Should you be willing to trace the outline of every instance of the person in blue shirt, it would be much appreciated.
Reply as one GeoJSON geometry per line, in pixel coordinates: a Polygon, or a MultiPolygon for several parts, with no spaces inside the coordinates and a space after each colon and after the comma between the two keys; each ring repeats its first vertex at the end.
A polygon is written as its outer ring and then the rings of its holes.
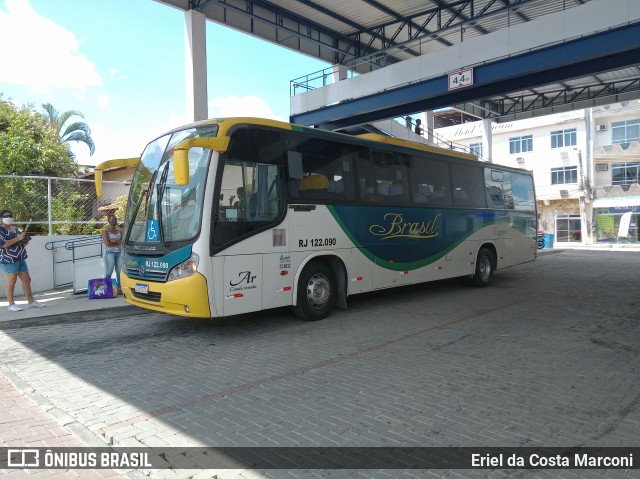
{"type": "Polygon", "coordinates": [[[31,279],[26,261],[27,257],[26,244],[28,240],[26,232],[21,232],[17,227],[13,225],[13,214],[9,209],[5,209],[0,212],[1,223],[0,226],[0,268],[6,277],[6,283],[5,290],[7,299],[9,303],[8,311],[13,312],[17,312],[23,309],[14,302],[14,292],[17,279],[20,278],[23,292],[27,298],[28,306],[34,308],[40,308],[45,306],[44,304],[34,300],[31,288],[31,279]]]}

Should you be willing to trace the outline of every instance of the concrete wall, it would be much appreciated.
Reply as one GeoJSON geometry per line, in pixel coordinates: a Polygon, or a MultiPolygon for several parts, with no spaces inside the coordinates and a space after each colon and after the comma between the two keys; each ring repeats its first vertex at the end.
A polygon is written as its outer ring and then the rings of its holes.
{"type": "MultiPolygon", "coordinates": [[[[81,246],[83,242],[99,241],[101,236],[35,236],[30,242],[27,248],[28,254],[27,262],[32,280],[32,291],[35,293],[54,289],[59,285],[67,283],[73,283],[74,275],[73,259],[75,254],[76,259],[81,258],[95,257],[101,253],[101,243],[81,246]],[[76,248],[71,250],[64,247],[76,239],[76,248]]],[[[6,278],[5,274],[0,274],[0,298],[6,298],[5,288],[6,284],[6,278]]],[[[23,295],[20,280],[18,281],[15,291],[16,298],[23,295]]],[[[95,277],[101,277],[105,273],[97,267],[95,277]]],[[[67,285],[67,289],[72,287],[67,285]]]]}

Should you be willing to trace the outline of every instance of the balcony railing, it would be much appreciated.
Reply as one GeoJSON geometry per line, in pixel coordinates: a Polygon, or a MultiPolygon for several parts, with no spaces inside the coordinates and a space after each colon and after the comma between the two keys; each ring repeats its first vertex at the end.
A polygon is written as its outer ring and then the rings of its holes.
{"type": "Polygon", "coordinates": [[[616,143],[608,145],[594,146],[594,156],[603,155],[609,155],[613,154],[617,155],[634,154],[640,154],[640,141],[636,140],[632,140],[632,141],[624,143],[616,143]]]}
{"type": "Polygon", "coordinates": [[[640,196],[640,184],[636,183],[630,183],[632,184],[620,185],[610,185],[598,186],[594,188],[594,198],[605,198],[633,196],[640,196]]]}

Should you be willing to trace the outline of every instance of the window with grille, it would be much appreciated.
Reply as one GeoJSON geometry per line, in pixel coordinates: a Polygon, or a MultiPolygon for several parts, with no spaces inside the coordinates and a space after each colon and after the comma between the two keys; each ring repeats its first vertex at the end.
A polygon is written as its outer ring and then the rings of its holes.
{"type": "Polygon", "coordinates": [[[634,120],[629,120],[612,123],[612,143],[617,144],[615,143],[621,144],[625,149],[631,141],[635,140],[640,141],[640,119],[636,119],[634,120]]]}
{"type": "Polygon", "coordinates": [[[612,174],[612,185],[629,185],[634,183],[638,183],[640,166],[640,162],[626,162],[624,163],[614,163],[611,168],[612,174]]]}
{"type": "Polygon", "coordinates": [[[568,167],[554,168],[551,169],[551,182],[553,185],[558,184],[573,184],[577,183],[577,166],[568,167]]]}
{"type": "Polygon", "coordinates": [[[533,151],[532,135],[524,135],[526,136],[514,137],[509,139],[510,154],[533,151]]]}
{"type": "Polygon", "coordinates": [[[482,149],[482,143],[473,143],[469,145],[469,149],[471,154],[477,156],[475,157],[481,158],[483,150],[482,149]]]}
{"type": "Polygon", "coordinates": [[[563,130],[553,131],[550,133],[551,138],[551,148],[558,148],[571,146],[575,146],[577,143],[577,130],[575,128],[563,130]]]}
{"type": "Polygon", "coordinates": [[[576,215],[558,215],[556,218],[556,242],[580,242],[582,238],[581,234],[582,226],[580,217],[576,215]]]}

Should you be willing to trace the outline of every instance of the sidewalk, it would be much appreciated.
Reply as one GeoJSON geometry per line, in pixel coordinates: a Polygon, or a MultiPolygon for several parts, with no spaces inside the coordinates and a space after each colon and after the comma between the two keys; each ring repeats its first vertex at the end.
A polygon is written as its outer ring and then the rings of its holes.
{"type": "MultiPolygon", "coordinates": [[[[604,251],[640,251],[640,241],[635,243],[599,243],[583,245],[582,244],[562,243],[555,243],[551,249],[561,250],[568,249],[574,250],[576,249],[581,250],[604,251]]],[[[544,251],[543,249],[538,251],[544,251]]]]}
{"type": "Polygon", "coordinates": [[[106,319],[127,315],[148,313],[144,309],[126,304],[122,296],[106,299],[95,299],[89,300],[86,292],[79,294],[73,294],[73,289],[60,289],[33,294],[36,300],[45,304],[45,308],[28,308],[25,296],[16,297],[16,304],[24,309],[18,312],[9,312],[7,298],[0,298],[0,329],[11,329],[39,324],[62,323],[69,323],[100,319],[106,319]]]}
{"type": "MultiPolygon", "coordinates": [[[[6,367],[0,369],[0,414],[2,418],[0,432],[0,446],[39,447],[55,448],[60,447],[78,448],[87,446],[102,447],[107,446],[102,441],[88,434],[86,429],[64,413],[53,407],[6,367]]],[[[28,308],[25,296],[16,297],[16,303],[24,309],[18,312],[8,312],[8,301],[4,298],[0,298],[0,331],[42,324],[54,324],[78,322],[119,316],[123,314],[135,314],[143,309],[125,304],[122,295],[112,299],[89,300],[86,293],[75,295],[71,289],[42,292],[34,295],[35,299],[46,304],[46,308],[28,308]]],[[[22,469],[0,470],[3,477],[20,479],[29,475],[62,479],[70,479],[81,477],[100,479],[110,478],[135,477],[125,471],[102,469],[77,471],[61,469],[41,470],[28,472],[22,469]]]]}

